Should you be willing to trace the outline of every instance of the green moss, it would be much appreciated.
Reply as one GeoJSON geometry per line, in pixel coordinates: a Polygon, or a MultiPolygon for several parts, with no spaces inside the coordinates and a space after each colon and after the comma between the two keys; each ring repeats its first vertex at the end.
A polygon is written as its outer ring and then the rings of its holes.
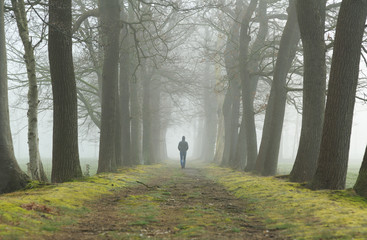
{"type": "Polygon", "coordinates": [[[241,232],[241,229],[237,228],[232,228],[231,231],[237,233],[241,232]]]}
{"type": "Polygon", "coordinates": [[[338,191],[312,191],[297,183],[292,183],[285,180],[271,177],[261,177],[241,172],[237,172],[227,169],[215,167],[211,167],[206,169],[210,177],[222,184],[240,198],[246,199],[252,212],[258,216],[262,217],[268,229],[281,229],[287,237],[299,239],[350,239],[354,238],[357,239],[367,235],[367,230],[366,226],[367,218],[367,200],[358,196],[352,190],[338,191]],[[322,234],[315,236],[322,231],[322,234]]]}
{"type": "Polygon", "coordinates": [[[57,231],[62,226],[72,224],[75,218],[82,216],[90,210],[84,206],[87,201],[95,200],[104,195],[112,194],[116,190],[123,188],[136,181],[142,178],[142,174],[147,170],[153,170],[162,166],[153,165],[151,166],[141,166],[131,169],[122,169],[117,173],[106,173],[83,179],[80,181],[67,182],[62,184],[46,184],[35,181],[30,182],[25,190],[8,194],[0,195],[0,239],[14,239],[25,235],[34,237],[41,235],[47,235],[51,232],[57,231]]]}

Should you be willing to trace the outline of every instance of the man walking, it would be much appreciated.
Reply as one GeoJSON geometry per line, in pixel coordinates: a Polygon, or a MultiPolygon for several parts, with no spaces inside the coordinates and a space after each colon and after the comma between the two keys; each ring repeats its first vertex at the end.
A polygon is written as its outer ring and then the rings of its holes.
{"type": "Polygon", "coordinates": [[[185,140],[185,136],[182,137],[182,141],[180,141],[178,145],[178,149],[180,152],[180,158],[181,168],[185,168],[186,160],[186,153],[189,147],[188,148],[188,144],[185,140]]]}

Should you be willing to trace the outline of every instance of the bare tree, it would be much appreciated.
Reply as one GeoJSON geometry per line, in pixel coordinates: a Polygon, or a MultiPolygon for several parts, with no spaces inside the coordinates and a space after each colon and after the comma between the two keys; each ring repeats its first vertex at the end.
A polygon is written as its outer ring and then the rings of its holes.
{"type": "Polygon", "coordinates": [[[251,0],[251,1],[242,20],[241,24],[240,37],[240,52],[239,56],[240,70],[241,83],[242,95],[242,104],[243,108],[242,115],[242,119],[240,129],[239,136],[236,148],[236,154],[234,155],[235,159],[234,160],[233,167],[240,169],[244,169],[247,159],[248,145],[246,140],[250,140],[246,138],[247,132],[250,128],[246,128],[246,117],[250,115],[249,109],[245,108],[251,103],[251,94],[256,91],[256,86],[250,86],[254,84],[250,80],[249,57],[249,48],[251,39],[249,26],[251,21],[252,16],[256,9],[258,4],[258,0],[251,0]],[[249,99],[250,103],[247,103],[249,99]]]}
{"type": "Polygon", "coordinates": [[[280,140],[284,118],[285,107],[287,92],[285,86],[288,73],[295,55],[300,37],[295,6],[295,1],[290,0],[288,10],[288,19],[284,29],[280,44],[275,67],[274,72],[273,80],[265,117],[262,138],[258,157],[256,162],[255,171],[264,175],[275,175],[277,168],[280,140]]]}
{"type": "Polygon", "coordinates": [[[325,13],[326,1],[315,0],[309,1],[298,0],[296,3],[298,20],[300,29],[303,46],[304,60],[303,102],[303,111],[301,135],[297,155],[290,177],[292,181],[302,182],[311,180],[314,174],[316,169],[321,139],[323,115],[324,115],[326,83],[326,70],[325,57],[326,47],[324,38],[325,26],[325,13]]]}
{"type": "Polygon", "coordinates": [[[0,102],[0,170],[0,193],[11,192],[23,188],[27,183],[28,178],[20,169],[16,161],[14,154],[11,132],[10,128],[9,113],[8,100],[7,67],[7,62],[5,42],[4,19],[4,1],[2,0],[0,2],[0,95],[2,99],[0,102]]]}
{"type": "Polygon", "coordinates": [[[40,156],[39,149],[38,126],[38,106],[39,102],[38,95],[38,85],[36,75],[36,66],[33,46],[29,35],[27,15],[25,9],[24,0],[12,0],[11,2],[16,20],[20,37],[23,43],[25,53],[24,54],[24,60],[26,65],[29,84],[28,97],[28,102],[29,108],[27,113],[28,121],[28,138],[30,169],[32,179],[42,181],[48,181],[44,171],[40,156]]]}
{"type": "MultiPolygon", "coordinates": [[[[131,42],[130,29],[126,25],[121,31],[121,36],[120,59],[120,71],[119,88],[120,104],[121,138],[121,145],[122,161],[122,165],[127,166],[132,166],[131,151],[131,145],[130,122],[130,84],[132,77],[132,73],[130,61],[131,61],[130,53],[131,51],[131,42]]],[[[127,20],[127,13],[124,9],[122,12],[122,18],[127,20]]]]}
{"type": "Polygon", "coordinates": [[[226,93],[223,105],[224,127],[225,137],[223,154],[222,161],[222,166],[229,166],[233,163],[229,162],[234,159],[235,151],[237,144],[238,134],[239,118],[240,96],[239,61],[238,51],[239,41],[240,20],[242,17],[243,7],[240,1],[236,1],[236,6],[234,16],[234,21],[231,28],[230,33],[227,39],[225,53],[224,51],[225,66],[229,82],[228,89],[226,93]]]}
{"type": "Polygon", "coordinates": [[[316,189],[344,189],[345,187],[351,131],[357,84],[358,80],[361,51],[361,45],[366,21],[367,5],[366,1],[362,0],[343,0],[339,12],[331,67],[324,121],[321,144],[317,167],[315,175],[311,183],[311,188],[316,189]]]}
{"type": "Polygon", "coordinates": [[[246,166],[245,171],[252,171],[255,167],[257,155],[257,138],[255,117],[256,113],[256,109],[254,105],[257,89],[258,83],[261,73],[261,62],[266,52],[264,49],[266,49],[266,41],[268,33],[268,18],[267,13],[268,9],[266,0],[260,0],[258,8],[257,15],[259,23],[259,27],[258,32],[256,38],[251,47],[250,58],[248,59],[249,63],[248,64],[250,73],[247,79],[245,79],[244,85],[242,90],[243,92],[243,120],[245,121],[247,152],[247,162],[246,166]]]}
{"type": "Polygon", "coordinates": [[[119,0],[101,0],[99,4],[101,23],[103,37],[104,59],[102,79],[102,105],[101,124],[100,143],[98,173],[103,172],[109,172],[115,170],[114,167],[116,166],[115,143],[116,113],[116,104],[118,96],[118,73],[119,53],[120,17],[120,9],[119,0]]]}

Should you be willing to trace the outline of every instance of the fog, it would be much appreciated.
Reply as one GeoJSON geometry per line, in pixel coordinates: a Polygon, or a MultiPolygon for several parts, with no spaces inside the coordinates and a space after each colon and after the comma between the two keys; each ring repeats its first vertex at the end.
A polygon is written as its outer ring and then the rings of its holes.
{"type": "MultiPolygon", "coordinates": [[[[302,117],[301,114],[297,113],[293,106],[288,106],[286,110],[285,121],[282,136],[279,158],[279,163],[293,164],[298,147],[302,117]]],[[[200,141],[197,137],[197,132],[196,125],[191,122],[173,126],[169,128],[166,135],[167,143],[167,151],[169,159],[179,161],[179,154],[177,146],[182,137],[185,136],[190,148],[187,155],[188,161],[197,160],[199,156],[197,146],[200,141]]],[[[354,117],[349,157],[350,165],[359,166],[363,158],[364,151],[367,144],[367,127],[365,123],[367,116],[367,104],[363,103],[357,101],[354,117]]],[[[28,160],[27,127],[26,110],[11,108],[10,113],[14,147],[16,157],[21,164],[25,164],[28,160]]],[[[48,111],[39,114],[40,127],[40,151],[43,161],[51,163],[52,151],[52,112],[48,111]]],[[[82,136],[79,146],[80,158],[86,162],[96,162],[98,158],[98,136],[82,136]]],[[[263,116],[258,116],[258,142],[260,145],[261,131],[261,120],[263,120],[263,116]]],[[[14,102],[17,96],[11,95],[14,102]]]]}
{"type": "MultiPolygon", "coordinates": [[[[240,135],[240,127],[244,110],[241,100],[239,49],[240,27],[234,18],[235,10],[241,6],[230,1],[218,1],[219,5],[210,5],[206,7],[198,7],[193,1],[183,2],[181,8],[186,10],[178,11],[174,5],[152,5],[152,9],[140,9],[140,5],[124,4],[123,9],[136,8],[127,24],[133,31],[135,35],[121,39],[121,54],[130,54],[130,61],[128,67],[130,85],[135,83],[139,116],[132,116],[132,103],[130,98],[130,119],[138,119],[140,125],[139,142],[143,143],[144,113],[150,113],[149,125],[152,129],[150,134],[161,135],[152,140],[154,146],[165,145],[167,156],[161,153],[164,157],[175,161],[179,159],[178,143],[184,135],[189,144],[188,161],[204,160],[208,145],[213,147],[209,157],[212,162],[214,153],[225,147],[218,146],[218,142],[224,144],[226,136],[220,136],[219,129],[225,125],[224,120],[228,115],[224,99],[234,88],[239,93],[233,93],[232,103],[238,111],[231,126],[234,130],[234,135],[240,135]],[[144,102],[148,92],[156,97],[144,102]],[[136,45],[128,46],[126,39],[134,40],[136,45]],[[144,21],[147,10],[153,19],[144,21]]],[[[79,154],[83,164],[90,162],[96,164],[99,154],[99,128],[88,110],[90,108],[101,118],[100,74],[91,61],[90,47],[98,51],[97,44],[90,46],[88,40],[80,38],[91,29],[81,25],[81,34],[76,33],[73,54],[79,93],[79,154]],[[85,95],[87,100],[81,100],[81,93],[85,95]]],[[[9,62],[8,67],[10,79],[9,83],[10,115],[15,154],[18,161],[24,165],[28,160],[27,125],[26,75],[22,55],[17,49],[22,47],[17,35],[14,19],[8,16],[8,26],[7,30],[9,62]]],[[[287,101],[279,152],[279,164],[293,164],[297,153],[302,121],[302,115],[303,59],[301,41],[297,52],[286,80],[286,87],[294,89],[287,92],[287,101]]],[[[269,30],[261,50],[262,57],[254,71],[262,71],[258,76],[258,84],[254,94],[254,106],[257,144],[257,152],[260,146],[265,115],[277,60],[276,56],[286,22],[284,17],[268,22],[269,30]]],[[[40,83],[39,140],[41,159],[46,163],[50,163],[52,155],[52,133],[53,129],[51,88],[49,81],[47,44],[41,41],[41,45],[36,49],[37,60],[42,66],[37,67],[40,83]]],[[[360,165],[367,142],[366,135],[367,104],[357,99],[355,109],[349,156],[349,164],[360,165]]],[[[334,23],[338,12],[333,8],[327,20],[325,39],[327,44],[333,40],[335,31],[334,23]]],[[[288,1],[276,1],[268,5],[267,14],[283,14],[288,1]]],[[[261,25],[256,19],[250,26],[252,30],[249,42],[249,52],[252,48],[261,25]]],[[[99,23],[95,18],[90,18],[88,23],[92,29],[90,39],[97,39],[99,23]]],[[[365,63],[361,61],[360,85],[357,93],[364,96],[365,63]]],[[[39,25],[41,21],[35,17],[32,28],[34,36],[39,25]]],[[[332,51],[327,50],[327,73],[330,69],[332,51]]],[[[76,17],[83,13],[83,6],[76,7],[76,17]]],[[[91,1],[89,8],[95,9],[91,1]]],[[[236,151],[237,145],[230,150],[236,151]]]]}

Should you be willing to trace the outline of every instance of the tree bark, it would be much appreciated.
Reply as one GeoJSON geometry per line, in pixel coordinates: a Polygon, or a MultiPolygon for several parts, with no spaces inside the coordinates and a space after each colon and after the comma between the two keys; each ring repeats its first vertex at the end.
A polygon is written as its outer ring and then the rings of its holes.
{"type": "Polygon", "coordinates": [[[238,48],[239,44],[239,32],[240,28],[239,19],[241,19],[241,14],[242,6],[238,0],[236,6],[235,20],[231,28],[230,33],[227,39],[224,60],[229,83],[228,89],[226,93],[223,105],[224,129],[224,144],[223,155],[221,163],[222,166],[229,166],[232,164],[235,153],[235,147],[237,146],[239,118],[240,95],[239,62],[238,48]]]}
{"type": "Polygon", "coordinates": [[[143,154],[143,158],[144,164],[153,164],[154,162],[153,155],[152,157],[151,151],[152,153],[151,147],[152,149],[151,143],[152,135],[151,137],[152,119],[152,115],[150,107],[151,93],[151,78],[148,77],[146,72],[146,68],[145,64],[142,65],[142,69],[143,91],[143,147],[142,145],[143,149],[142,148],[143,154]]]}
{"type": "MultiPolygon", "coordinates": [[[[208,74],[204,84],[203,96],[204,106],[204,127],[202,141],[202,157],[204,161],[209,162],[213,161],[214,157],[215,146],[217,131],[217,122],[218,124],[216,109],[217,111],[217,103],[216,98],[214,94],[212,80],[208,74]]],[[[206,72],[209,73],[210,69],[209,63],[207,63],[205,69],[206,72]]]]}
{"type": "Polygon", "coordinates": [[[0,194],[17,190],[25,187],[27,183],[28,178],[26,174],[21,171],[15,158],[14,153],[11,133],[9,115],[8,99],[7,68],[6,43],[5,39],[4,22],[4,1],[0,0],[0,99],[1,97],[0,106],[0,174],[0,194]]]}
{"type": "MultiPolygon", "coordinates": [[[[142,85],[141,81],[138,82],[135,76],[130,78],[130,103],[131,125],[131,155],[132,163],[136,165],[143,163],[142,156],[142,109],[140,97],[140,93],[142,89],[142,85]]],[[[135,21],[133,2],[135,1],[129,1],[128,6],[129,21],[135,21]]],[[[130,65],[133,70],[137,66],[137,56],[134,54],[130,54],[131,62],[130,60],[130,65]]],[[[134,40],[133,34],[130,34],[129,38],[130,38],[131,49],[135,49],[135,44],[137,44],[134,40]]]]}
{"type": "Polygon", "coordinates": [[[100,144],[98,168],[97,173],[115,171],[113,167],[115,160],[115,144],[116,112],[116,108],[117,96],[116,92],[118,88],[118,74],[119,52],[120,19],[120,6],[118,0],[100,0],[101,31],[103,35],[104,61],[102,79],[102,108],[101,123],[100,144]]]}
{"type": "Polygon", "coordinates": [[[303,109],[301,134],[298,151],[294,165],[290,175],[291,181],[300,182],[310,181],[315,173],[320,146],[325,103],[326,79],[326,68],[325,57],[326,47],[324,37],[325,26],[326,0],[313,0],[307,1],[297,0],[296,4],[298,20],[300,29],[303,46],[304,66],[303,97],[303,109]]]}
{"type": "Polygon", "coordinates": [[[242,95],[242,107],[243,107],[241,124],[240,129],[238,140],[235,152],[234,160],[233,164],[234,168],[243,170],[247,160],[247,152],[246,133],[246,122],[245,118],[246,114],[245,107],[247,103],[246,101],[248,96],[246,96],[247,92],[246,92],[250,87],[251,83],[248,63],[249,63],[249,47],[251,38],[249,28],[251,18],[258,4],[258,0],[251,0],[251,1],[242,20],[241,24],[240,37],[240,52],[239,56],[240,72],[241,83],[242,95]]]}
{"type": "Polygon", "coordinates": [[[160,88],[160,82],[155,79],[153,80],[152,78],[151,85],[151,92],[150,96],[149,107],[151,115],[151,126],[150,131],[151,129],[150,140],[150,159],[151,163],[154,164],[158,163],[162,161],[161,149],[160,144],[161,146],[161,128],[162,128],[161,124],[160,105],[161,107],[160,88]]]}
{"type": "MultiPolygon", "coordinates": [[[[220,164],[224,149],[224,121],[223,108],[222,108],[224,100],[225,95],[220,91],[216,93],[217,105],[217,119],[218,119],[216,143],[215,144],[215,153],[213,162],[217,163],[215,164],[220,164]]],[[[222,84],[222,76],[221,71],[222,67],[219,63],[219,59],[215,65],[215,72],[216,86],[221,86],[222,84]]],[[[222,42],[222,37],[218,34],[217,41],[217,49],[219,50],[220,47],[222,42]]]]}
{"type": "Polygon", "coordinates": [[[320,150],[316,172],[311,184],[311,189],[344,189],[345,187],[350,141],[351,130],[355,100],[356,89],[358,81],[359,69],[361,50],[361,46],[365,25],[367,9],[367,4],[365,0],[343,0],[340,9],[336,29],[336,33],[332,61],[325,114],[320,150]]]}
{"type": "Polygon", "coordinates": [[[367,197],[367,147],[366,147],[362,163],[357,180],[353,188],[359,196],[367,197]]]}
{"type": "Polygon", "coordinates": [[[262,48],[264,48],[266,44],[265,42],[268,34],[267,0],[260,0],[258,9],[259,29],[256,39],[252,46],[251,51],[249,62],[250,77],[246,87],[243,91],[243,97],[245,129],[246,134],[247,154],[247,163],[244,171],[252,171],[255,166],[258,152],[257,141],[257,137],[255,119],[254,101],[259,77],[258,73],[260,69],[259,66],[261,60],[262,54],[262,48]]]}
{"type": "Polygon", "coordinates": [[[29,35],[27,16],[25,9],[24,0],[12,0],[12,5],[18,28],[18,31],[22,41],[25,50],[24,59],[26,66],[29,86],[28,93],[28,102],[29,108],[27,113],[28,121],[28,137],[29,155],[31,178],[34,180],[43,181],[47,181],[47,177],[46,177],[40,157],[39,149],[38,126],[38,88],[36,74],[36,68],[35,63],[34,50],[29,35]]]}
{"type": "Polygon", "coordinates": [[[49,0],[49,45],[48,45],[53,98],[53,106],[54,110],[53,119],[54,123],[53,128],[52,174],[51,178],[52,182],[65,182],[82,176],[82,173],[79,160],[78,143],[78,127],[77,104],[77,97],[75,76],[73,63],[72,52],[71,24],[72,22],[71,8],[72,4],[71,0],[49,0]]]}
{"type": "Polygon", "coordinates": [[[141,115],[141,106],[139,102],[137,81],[132,79],[131,82],[130,87],[131,95],[130,93],[131,111],[131,155],[132,163],[136,165],[141,163],[142,142],[142,138],[141,115]]]}
{"type": "Polygon", "coordinates": [[[130,88],[129,86],[131,77],[130,66],[130,40],[129,31],[126,25],[121,32],[122,43],[120,55],[120,94],[121,116],[120,114],[121,122],[121,130],[122,136],[121,141],[121,149],[123,162],[123,166],[129,166],[133,165],[131,158],[131,149],[130,118],[130,88]]]}
{"type": "Polygon", "coordinates": [[[288,19],[281,39],[275,67],[272,85],[265,117],[262,138],[260,148],[255,167],[255,171],[264,175],[273,175],[276,173],[278,160],[280,141],[284,118],[286,98],[287,93],[285,86],[287,76],[296,52],[296,48],[300,38],[295,6],[295,1],[290,0],[288,10],[288,19]]]}
{"type": "MultiPolygon", "coordinates": [[[[123,165],[122,146],[122,120],[121,122],[122,116],[121,101],[119,100],[120,98],[119,89],[116,89],[116,109],[115,132],[115,142],[114,140],[115,146],[115,162],[112,163],[115,163],[115,168],[122,167],[123,165]]],[[[115,169],[113,165],[111,169],[115,169]]]]}
{"type": "Polygon", "coordinates": [[[367,146],[365,150],[361,168],[359,170],[357,181],[354,186],[353,188],[356,192],[359,195],[363,197],[367,197],[367,146]]]}

